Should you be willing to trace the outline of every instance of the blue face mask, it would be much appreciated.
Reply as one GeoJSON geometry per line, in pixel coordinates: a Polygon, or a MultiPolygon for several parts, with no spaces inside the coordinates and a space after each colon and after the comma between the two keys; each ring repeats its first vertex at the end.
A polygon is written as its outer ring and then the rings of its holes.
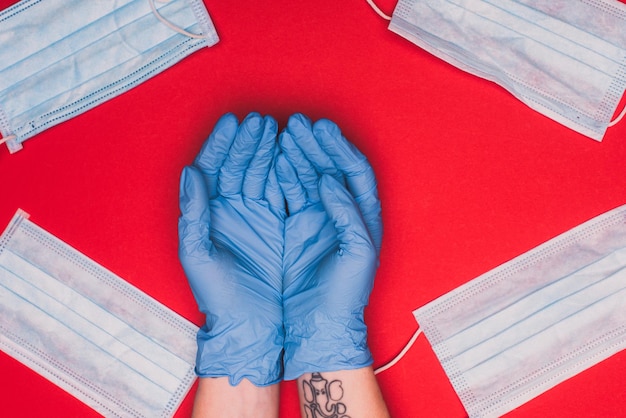
{"type": "Polygon", "coordinates": [[[449,292],[414,311],[414,315],[420,326],[404,349],[393,361],[375,370],[376,374],[388,369],[400,360],[423,331],[470,417],[500,417],[563,382],[626,348],[626,204],[584,223],[449,292]]]}
{"type": "Polygon", "coordinates": [[[599,141],[603,138],[607,128],[618,122],[626,111],[611,122],[626,86],[626,5],[614,0],[547,0],[399,0],[390,23],[389,29],[456,67],[499,84],[528,106],[550,118],[582,134],[599,141]]]}
{"type": "Polygon", "coordinates": [[[25,212],[19,210],[0,238],[0,350],[22,363],[106,417],[172,417],[196,380],[194,368],[198,327],[29,220],[25,212]]]}
{"type": "Polygon", "coordinates": [[[626,348],[626,205],[612,210],[582,224],[459,287],[414,311],[415,317],[436,354],[470,417],[499,417],[550,389],[626,348]]]}
{"type": "Polygon", "coordinates": [[[217,33],[201,0],[172,0],[156,2],[151,0],[87,1],[79,0],[23,0],[0,13],[0,132],[12,153],[22,148],[22,142],[52,126],[69,119],[128,90],[176,63],[198,49],[214,45],[218,40],[217,33]]]}

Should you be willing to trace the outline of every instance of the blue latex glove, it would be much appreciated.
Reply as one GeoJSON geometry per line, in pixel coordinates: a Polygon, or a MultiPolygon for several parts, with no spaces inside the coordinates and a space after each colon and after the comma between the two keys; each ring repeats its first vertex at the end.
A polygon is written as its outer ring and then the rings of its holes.
{"type": "Polygon", "coordinates": [[[280,145],[283,152],[277,160],[278,179],[287,200],[289,215],[285,222],[284,287],[285,361],[285,379],[294,379],[307,372],[354,369],[371,365],[372,359],[367,344],[367,335],[363,315],[373,284],[382,234],[380,207],[373,170],[363,155],[343,137],[335,124],[326,120],[318,121],[313,128],[304,115],[294,115],[290,119],[286,130],[281,134],[280,145]]]}
{"type": "Polygon", "coordinates": [[[236,386],[244,377],[259,386],[274,384],[282,379],[283,324],[282,305],[282,267],[283,233],[285,213],[284,201],[273,170],[276,152],[276,122],[270,117],[263,118],[257,114],[250,114],[239,126],[235,116],[228,114],[221,118],[192,166],[184,168],[181,179],[179,233],[179,257],[199,307],[206,316],[206,322],[199,332],[196,370],[199,377],[215,377],[228,376],[231,384],[236,386]]]}

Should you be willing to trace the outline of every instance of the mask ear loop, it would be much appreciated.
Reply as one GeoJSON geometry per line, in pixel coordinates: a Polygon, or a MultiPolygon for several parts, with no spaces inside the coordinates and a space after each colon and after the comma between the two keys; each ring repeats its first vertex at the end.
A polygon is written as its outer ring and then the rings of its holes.
{"type": "Polygon", "coordinates": [[[17,139],[17,136],[15,135],[9,135],[1,139],[0,140],[0,145],[1,145],[9,141],[17,139]]]}
{"type": "Polygon", "coordinates": [[[386,14],[375,4],[373,0],[366,0],[366,1],[377,14],[381,17],[386,20],[390,20],[392,19],[391,16],[390,16],[386,14]]]}
{"type": "MultiPolygon", "coordinates": [[[[152,12],[155,16],[160,21],[168,27],[176,32],[194,39],[202,39],[207,37],[201,34],[195,34],[187,31],[177,26],[163,17],[158,11],[154,3],[155,0],[147,0],[151,8],[152,12]]],[[[157,1],[165,3],[169,2],[171,0],[157,0],[157,1]]]]}
{"type": "Polygon", "coordinates": [[[375,369],[374,374],[376,375],[387,370],[392,367],[401,360],[404,356],[409,350],[422,332],[422,328],[418,328],[409,341],[398,355],[392,360],[386,364],[375,369]]]}
{"type": "Polygon", "coordinates": [[[614,126],[620,122],[626,115],[626,106],[625,106],[621,113],[612,121],[608,124],[608,127],[610,127],[614,126]]]}

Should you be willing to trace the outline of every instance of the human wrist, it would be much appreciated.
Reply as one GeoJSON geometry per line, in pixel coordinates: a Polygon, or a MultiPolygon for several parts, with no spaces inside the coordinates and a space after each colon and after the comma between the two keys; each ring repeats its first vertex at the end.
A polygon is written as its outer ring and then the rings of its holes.
{"type": "Polygon", "coordinates": [[[279,416],[280,385],[276,384],[264,387],[259,387],[245,379],[235,386],[231,385],[227,378],[200,378],[196,394],[192,416],[194,418],[214,417],[218,416],[222,418],[250,417],[261,418],[275,418],[279,416]]]}
{"type": "Polygon", "coordinates": [[[389,418],[389,413],[379,388],[372,367],[364,367],[350,370],[326,371],[304,374],[298,378],[298,387],[302,416],[341,416],[377,418],[389,418]]]}

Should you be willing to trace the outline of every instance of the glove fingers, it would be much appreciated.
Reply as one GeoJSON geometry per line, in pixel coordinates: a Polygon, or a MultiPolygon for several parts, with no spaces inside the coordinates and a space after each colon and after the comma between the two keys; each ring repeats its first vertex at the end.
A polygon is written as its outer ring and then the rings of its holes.
{"type": "Polygon", "coordinates": [[[274,162],[270,168],[265,186],[265,193],[264,191],[265,198],[269,205],[271,211],[281,219],[286,217],[286,199],[281,189],[277,175],[276,162],[275,162],[278,157],[278,147],[275,147],[275,155],[273,158],[274,162]]]}
{"type": "Polygon", "coordinates": [[[301,114],[294,114],[289,119],[287,126],[287,130],[294,140],[296,144],[318,172],[330,175],[342,182],[342,174],[337,168],[332,160],[322,148],[313,135],[313,129],[310,120],[305,116],[301,114]]]}
{"type": "Polygon", "coordinates": [[[182,262],[190,256],[196,259],[208,259],[213,248],[209,235],[210,219],[209,198],[205,183],[201,173],[198,169],[192,166],[184,167],[181,177],[179,197],[179,202],[181,214],[178,225],[179,245],[179,250],[182,262]]]}
{"type": "Polygon", "coordinates": [[[299,178],[295,169],[286,158],[284,154],[279,154],[276,160],[276,173],[278,182],[287,202],[287,207],[290,214],[294,214],[299,212],[305,207],[307,202],[306,191],[299,178]]]}
{"type": "Polygon", "coordinates": [[[256,151],[245,173],[242,190],[244,196],[251,199],[259,200],[264,198],[265,190],[265,186],[268,178],[268,174],[274,158],[276,146],[277,124],[275,120],[270,116],[265,116],[263,123],[263,131],[256,151]]]}
{"type": "Polygon", "coordinates": [[[243,182],[246,171],[256,151],[263,134],[264,128],[264,122],[261,116],[257,113],[250,113],[240,125],[234,140],[219,173],[218,184],[218,194],[225,196],[233,195],[242,193],[243,182]]]}
{"type": "Polygon", "coordinates": [[[376,180],[373,171],[366,158],[354,145],[345,139],[337,125],[331,121],[323,119],[315,123],[313,130],[314,134],[321,147],[330,157],[336,166],[343,172],[346,177],[349,189],[355,198],[360,196],[376,187],[376,180]]]}
{"type": "Polygon", "coordinates": [[[380,253],[383,232],[381,203],[378,197],[376,189],[374,189],[371,193],[367,193],[356,200],[365,223],[376,248],[378,253],[380,253]]]}
{"type": "Polygon", "coordinates": [[[219,171],[226,159],[229,150],[236,136],[238,125],[238,120],[233,114],[229,113],[221,117],[216,124],[212,132],[194,161],[194,165],[202,171],[209,190],[209,197],[212,198],[217,195],[217,180],[219,171]]]}
{"type": "Polygon", "coordinates": [[[349,189],[359,206],[362,215],[378,251],[380,251],[382,239],[382,229],[381,207],[378,195],[376,179],[372,168],[364,155],[352,144],[344,138],[338,126],[329,120],[322,119],[316,123],[313,129],[316,138],[319,142],[321,147],[326,151],[339,169],[343,171],[349,189]]]}
{"type": "Polygon", "coordinates": [[[306,191],[306,195],[310,201],[315,202],[319,201],[319,193],[317,185],[319,178],[319,174],[305,155],[295,142],[294,139],[288,131],[285,131],[281,133],[279,141],[282,152],[285,157],[295,170],[299,180],[306,191]]]}
{"type": "Polygon", "coordinates": [[[337,231],[337,235],[340,245],[340,249],[353,255],[357,255],[363,257],[376,257],[376,251],[368,230],[360,213],[358,206],[348,191],[336,180],[332,176],[324,175],[319,182],[321,201],[328,215],[334,224],[337,231]]]}

